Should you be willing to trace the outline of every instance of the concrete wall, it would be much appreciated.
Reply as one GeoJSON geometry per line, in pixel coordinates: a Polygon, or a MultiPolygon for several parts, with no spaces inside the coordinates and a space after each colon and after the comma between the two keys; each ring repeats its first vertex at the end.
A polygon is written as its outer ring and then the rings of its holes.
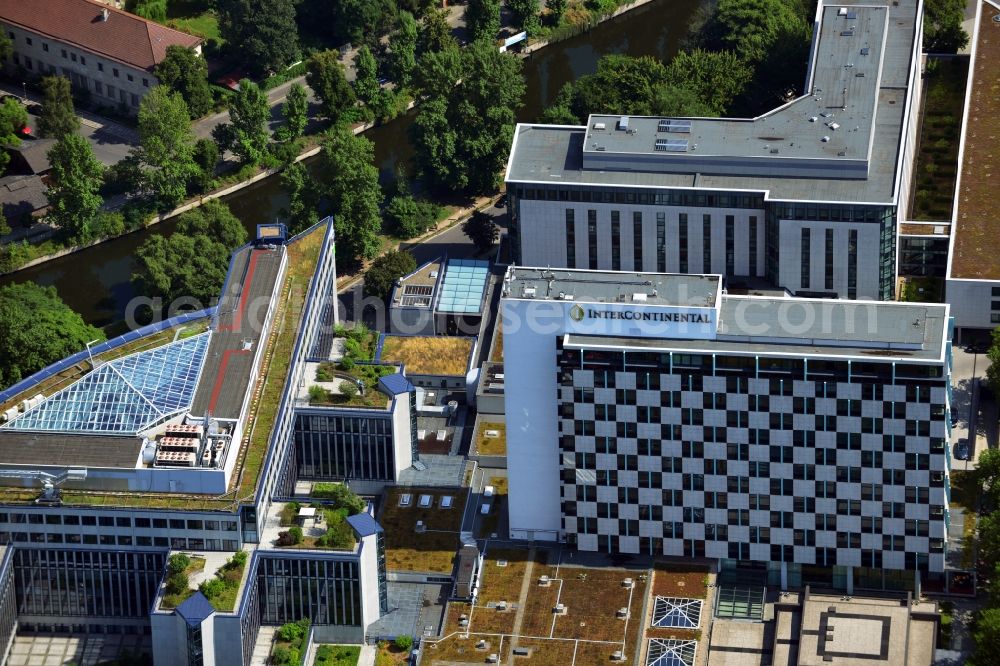
{"type": "Polygon", "coordinates": [[[187,647],[186,626],[184,620],[174,612],[157,612],[150,615],[152,651],[153,661],[158,666],[182,666],[187,664],[187,647]]]}
{"type": "Polygon", "coordinates": [[[394,480],[398,482],[400,472],[410,467],[413,461],[413,439],[415,435],[412,431],[411,422],[410,393],[396,395],[393,403],[392,424],[392,434],[394,458],[394,480]]]}
{"type": "Polygon", "coordinates": [[[825,233],[828,228],[834,231],[833,279],[833,289],[840,298],[847,298],[848,292],[849,235],[852,229],[857,230],[857,299],[879,299],[880,225],[876,223],[858,223],[782,220],[779,224],[779,249],[778,283],[794,292],[801,291],[802,239],[802,228],[810,228],[810,283],[807,291],[825,291],[826,242],[825,233]]]}
{"type": "Polygon", "coordinates": [[[995,312],[1000,320],[1000,308],[994,311],[992,307],[994,300],[1000,306],[1000,281],[985,280],[947,279],[946,284],[946,292],[945,297],[951,308],[950,312],[954,320],[955,329],[968,328],[993,329],[1000,325],[1000,321],[992,321],[995,312]],[[997,295],[993,296],[995,288],[997,295]]]}
{"type": "MultiPolygon", "coordinates": [[[[242,641],[240,617],[236,615],[222,615],[215,613],[204,625],[211,624],[212,640],[211,644],[214,650],[213,658],[215,666],[243,666],[242,641]]],[[[255,580],[248,579],[245,585],[255,585],[255,580]]],[[[205,633],[206,649],[209,644],[205,633]]],[[[209,662],[206,654],[206,666],[208,666],[209,662]]]]}

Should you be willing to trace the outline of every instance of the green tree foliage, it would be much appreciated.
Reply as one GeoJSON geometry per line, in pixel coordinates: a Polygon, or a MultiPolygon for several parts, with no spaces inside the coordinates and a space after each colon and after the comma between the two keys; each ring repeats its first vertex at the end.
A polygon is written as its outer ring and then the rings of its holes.
{"type": "Polygon", "coordinates": [[[194,136],[191,130],[187,106],[179,94],[164,87],[156,86],[141,101],[138,118],[139,147],[134,153],[139,171],[137,178],[143,190],[152,197],[158,207],[165,210],[173,207],[185,197],[188,180],[197,174],[198,168],[193,159],[194,136]]]}
{"type": "Polygon", "coordinates": [[[165,59],[155,68],[155,74],[160,83],[179,93],[186,103],[192,119],[198,118],[209,112],[213,106],[213,97],[208,81],[207,62],[192,49],[175,45],[167,46],[165,59]]]}
{"type": "MultiPolygon", "coordinates": [[[[20,146],[20,130],[26,125],[28,117],[25,107],[16,98],[8,96],[0,104],[0,145],[14,147],[20,146]]],[[[0,176],[4,173],[10,158],[9,153],[5,150],[0,150],[0,176]]]]}
{"type": "Polygon", "coordinates": [[[980,453],[977,459],[976,475],[983,487],[990,506],[1000,505],[1000,449],[988,448],[980,453]]]}
{"type": "Polygon", "coordinates": [[[390,296],[396,280],[416,270],[417,265],[413,255],[406,251],[392,250],[374,260],[364,276],[364,292],[366,296],[372,296],[385,300],[390,296]]]}
{"type": "Polygon", "coordinates": [[[389,32],[396,18],[396,0],[337,0],[333,3],[334,13],[334,23],[343,34],[345,38],[356,44],[364,43],[372,46],[376,45],[380,36],[389,32]]]}
{"type": "Polygon", "coordinates": [[[429,99],[446,98],[453,94],[453,90],[463,75],[465,66],[462,51],[455,45],[440,51],[429,51],[421,57],[419,67],[415,73],[414,86],[418,95],[429,99]]]}
{"type": "MultiPolygon", "coordinates": [[[[356,494],[345,483],[332,482],[314,483],[311,496],[320,499],[328,499],[333,501],[333,505],[336,510],[345,510],[347,515],[354,515],[367,510],[367,502],[356,494]]],[[[356,330],[360,335],[368,336],[368,329],[362,325],[348,332],[349,336],[356,330]]]]}
{"type": "Polygon", "coordinates": [[[378,94],[380,87],[378,80],[378,64],[372,52],[367,45],[362,45],[358,50],[354,60],[356,78],[353,84],[354,92],[357,99],[368,105],[372,104],[378,94]]]}
{"type": "Polygon", "coordinates": [[[431,52],[442,51],[457,44],[452,34],[452,30],[447,20],[448,14],[445,10],[438,8],[433,8],[428,10],[423,19],[420,29],[418,40],[418,53],[422,55],[431,52]]]}
{"type": "Polygon", "coordinates": [[[398,18],[398,26],[389,39],[391,73],[398,86],[403,87],[408,85],[413,72],[416,66],[416,53],[418,38],[418,25],[412,14],[406,11],[401,11],[398,18]]]}
{"type": "Polygon", "coordinates": [[[182,553],[176,553],[168,558],[167,567],[169,573],[173,574],[185,572],[192,562],[189,556],[182,553]]]}
{"type": "Polygon", "coordinates": [[[539,0],[507,0],[507,6],[513,16],[514,24],[521,29],[531,34],[535,34],[540,26],[539,19],[540,4],[539,0]]]}
{"type": "Polygon", "coordinates": [[[259,164],[267,154],[269,139],[267,124],[270,114],[266,93],[255,83],[247,79],[242,79],[239,88],[230,103],[230,123],[217,126],[212,132],[222,150],[231,150],[238,158],[242,164],[259,164]]]}
{"type": "Polygon", "coordinates": [[[379,173],[374,163],[374,145],[366,138],[354,135],[348,128],[338,127],[328,137],[323,146],[323,166],[320,185],[322,193],[329,199],[337,233],[338,257],[348,262],[371,258],[377,255],[380,249],[379,233],[381,229],[380,206],[383,200],[378,178],[379,173]]]}
{"type": "Polygon", "coordinates": [[[103,182],[103,166],[95,157],[89,142],[77,134],[67,134],[62,137],[47,154],[51,167],[51,179],[46,194],[50,207],[48,218],[55,223],[72,242],[81,243],[86,242],[94,236],[93,224],[103,203],[99,190],[103,182]]]}
{"type": "Polygon", "coordinates": [[[356,100],[353,89],[347,80],[337,52],[332,50],[315,53],[307,62],[307,82],[309,86],[320,100],[323,113],[326,117],[335,123],[339,121],[344,111],[353,106],[356,100]]]}
{"type": "Polygon", "coordinates": [[[991,334],[991,344],[987,351],[987,357],[990,361],[990,365],[986,372],[986,382],[996,397],[1000,395],[1000,328],[995,328],[991,334]]]}
{"type": "Polygon", "coordinates": [[[799,10],[802,5],[788,0],[719,0],[714,19],[714,29],[718,31],[716,38],[722,47],[733,51],[741,60],[755,66],[766,61],[782,48],[793,44],[800,47],[809,43],[810,27],[804,20],[799,10]]]}
{"type": "Polygon", "coordinates": [[[281,174],[281,182],[289,197],[288,208],[282,211],[286,218],[290,233],[294,235],[310,227],[318,221],[318,212],[319,196],[315,185],[302,162],[294,162],[285,168],[281,174]]]}
{"type": "Polygon", "coordinates": [[[69,79],[61,76],[48,76],[42,78],[41,83],[44,98],[41,112],[38,119],[38,131],[41,136],[59,139],[68,134],[76,133],[79,129],[80,125],[74,109],[70,83],[69,79]]]}
{"type": "Polygon", "coordinates": [[[298,55],[298,33],[295,21],[295,0],[215,0],[221,35],[251,72],[258,74],[280,70],[296,60],[298,55]]]}
{"type": "Polygon", "coordinates": [[[464,222],[462,228],[463,232],[468,236],[473,243],[481,252],[485,252],[494,246],[499,239],[499,231],[491,216],[479,211],[477,211],[464,222]]]}
{"type": "Polygon", "coordinates": [[[689,88],[666,84],[655,89],[651,105],[654,115],[680,117],[714,117],[720,115],[718,111],[700,99],[695,91],[689,88]]]}
{"type": "Polygon", "coordinates": [[[408,239],[418,236],[430,229],[436,222],[440,207],[431,202],[417,200],[408,195],[398,195],[391,199],[385,210],[385,217],[394,233],[401,238],[408,239]]]}
{"type": "Polygon", "coordinates": [[[297,83],[291,86],[288,91],[286,101],[282,108],[282,113],[286,124],[281,129],[281,138],[285,140],[295,140],[302,136],[308,122],[308,102],[307,93],[304,87],[297,83]]]}
{"type": "Polygon", "coordinates": [[[167,18],[167,0],[134,0],[126,4],[126,8],[132,13],[150,20],[163,23],[167,18]]]}
{"type": "Polygon", "coordinates": [[[971,662],[977,666],[984,666],[995,664],[997,655],[1000,651],[1000,608],[988,608],[980,612],[972,634],[976,645],[976,649],[971,662]]]}
{"type": "Polygon", "coordinates": [[[59,297],[54,287],[45,287],[29,282],[12,284],[0,287],[0,386],[8,386],[60,359],[84,349],[87,343],[95,339],[104,340],[104,335],[100,330],[85,323],[79,314],[70,309],[59,297]]]}
{"type": "Polygon", "coordinates": [[[500,11],[500,0],[469,0],[465,13],[466,25],[473,40],[487,40],[492,44],[496,39],[501,26],[500,11]]]}
{"type": "Polygon", "coordinates": [[[6,217],[0,209],[0,237],[5,236],[13,232],[11,227],[10,227],[6,217]]]}
{"type": "Polygon", "coordinates": [[[401,650],[405,651],[409,651],[413,646],[413,637],[409,635],[401,635],[396,638],[394,642],[396,647],[401,650]]]}
{"type": "Polygon", "coordinates": [[[966,2],[962,0],[925,0],[924,29],[923,47],[925,51],[933,53],[954,53],[968,45],[969,36],[962,27],[966,2]]]}
{"type": "Polygon", "coordinates": [[[420,105],[412,131],[417,163],[423,176],[434,186],[450,190],[477,193],[493,191],[498,186],[513,134],[516,110],[521,104],[525,89],[520,60],[513,55],[499,52],[492,43],[477,42],[461,51],[459,72],[443,71],[444,79],[437,81],[422,80],[422,92],[428,99],[420,105]],[[460,82],[453,82],[454,74],[459,74],[460,82]]]}
{"type": "Polygon", "coordinates": [[[0,33],[0,59],[6,60],[13,52],[13,43],[5,31],[0,33]]]}
{"type": "Polygon", "coordinates": [[[218,200],[208,200],[201,206],[181,215],[175,232],[171,236],[153,235],[136,252],[140,271],[133,276],[141,293],[151,297],[162,297],[167,305],[173,300],[183,297],[193,297],[206,306],[217,298],[226,276],[232,250],[247,241],[247,233],[241,222],[231,213],[226,205],[218,200]]]}
{"type": "Polygon", "coordinates": [[[196,189],[203,191],[208,190],[215,177],[215,171],[219,158],[219,150],[215,141],[205,138],[197,140],[194,146],[193,155],[193,159],[198,171],[194,178],[196,189]]]}
{"type": "Polygon", "coordinates": [[[554,23],[558,22],[559,16],[560,18],[565,11],[567,6],[567,0],[546,0],[546,6],[554,19],[554,23]]]}
{"type": "Polygon", "coordinates": [[[670,62],[665,71],[667,85],[690,90],[695,97],[710,108],[714,117],[725,114],[731,103],[743,91],[753,78],[753,70],[730,51],[708,51],[697,49],[690,52],[679,52],[670,62]]]}

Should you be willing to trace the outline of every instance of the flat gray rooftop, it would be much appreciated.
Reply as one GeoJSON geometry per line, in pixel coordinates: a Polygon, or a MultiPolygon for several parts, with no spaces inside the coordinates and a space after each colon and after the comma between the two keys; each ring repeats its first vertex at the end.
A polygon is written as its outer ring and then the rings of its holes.
{"type": "Polygon", "coordinates": [[[646,349],[690,350],[712,353],[789,354],[799,356],[847,357],[930,361],[941,361],[947,338],[947,305],[776,298],[760,298],[727,296],[722,299],[718,337],[714,340],[659,339],[569,335],[566,344],[584,347],[597,345],[646,349]]]}
{"type": "Polygon", "coordinates": [[[622,302],[652,306],[714,307],[720,292],[721,278],[717,275],[696,275],[532,268],[513,267],[508,272],[505,284],[505,297],[520,299],[529,298],[536,300],[567,300],[562,296],[572,296],[572,300],[586,302],[622,302]],[[641,302],[634,298],[636,293],[645,295],[641,302]]]}
{"type": "Polygon", "coordinates": [[[896,177],[916,29],[917,0],[899,0],[898,6],[887,0],[850,0],[825,6],[806,96],[754,120],[714,119],[690,119],[690,132],[660,131],[658,118],[629,118],[628,127],[636,133],[616,129],[620,116],[593,116],[585,127],[562,127],[530,124],[517,126],[508,168],[507,182],[632,187],[664,187],[764,191],[770,200],[798,200],[891,203],[895,197],[896,177]],[[685,151],[656,151],[655,140],[689,141],[685,151]],[[605,130],[594,130],[594,123],[605,123],[605,130]],[[840,16],[841,7],[856,18],[840,16]]]}
{"type": "Polygon", "coordinates": [[[91,435],[4,430],[0,434],[0,464],[10,466],[24,466],[27,470],[47,466],[89,468],[118,468],[135,469],[143,441],[133,436],[91,435]]]}

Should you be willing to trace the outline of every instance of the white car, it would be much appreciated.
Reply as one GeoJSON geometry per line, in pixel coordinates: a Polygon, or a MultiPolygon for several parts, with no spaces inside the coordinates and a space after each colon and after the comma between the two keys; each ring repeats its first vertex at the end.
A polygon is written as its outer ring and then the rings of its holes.
{"type": "Polygon", "coordinates": [[[488,498],[492,497],[495,493],[495,487],[491,485],[486,485],[483,489],[483,497],[488,498]]]}

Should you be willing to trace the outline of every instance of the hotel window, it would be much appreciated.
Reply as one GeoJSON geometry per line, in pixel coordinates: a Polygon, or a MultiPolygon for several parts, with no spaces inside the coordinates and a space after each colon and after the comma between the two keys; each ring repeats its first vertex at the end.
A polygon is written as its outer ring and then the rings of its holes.
{"type": "Polygon", "coordinates": [[[620,215],[620,211],[611,211],[611,238],[612,260],[612,271],[621,271],[620,215]]]}
{"type": "Polygon", "coordinates": [[[77,56],[75,53],[71,53],[70,56],[71,61],[73,62],[77,62],[77,56]]]}
{"type": "Polygon", "coordinates": [[[66,50],[65,49],[61,49],[61,57],[65,59],[68,58],[68,55],[66,50]]]}
{"type": "Polygon", "coordinates": [[[598,248],[597,235],[597,231],[596,210],[588,210],[588,245],[589,253],[588,262],[588,267],[593,270],[598,269],[597,260],[597,252],[598,248]]]}
{"type": "Polygon", "coordinates": [[[133,82],[134,80],[134,78],[132,74],[127,74],[127,79],[129,82],[133,82]]]}
{"type": "Polygon", "coordinates": [[[758,239],[757,216],[749,216],[749,274],[754,277],[757,272],[757,245],[758,239]]]}
{"type": "Polygon", "coordinates": [[[666,271],[665,225],[665,213],[656,213],[656,247],[657,271],[662,273],[666,271]]]}
{"type": "Polygon", "coordinates": [[[679,261],[679,273],[688,273],[688,217],[686,213],[681,213],[679,216],[679,230],[678,239],[679,261]]]}
{"type": "Polygon", "coordinates": [[[857,230],[853,229],[849,231],[848,258],[848,299],[857,299],[857,261],[858,241],[857,230]]]}
{"type": "Polygon", "coordinates": [[[566,219],[566,239],[567,267],[572,269],[576,267],[575,247],[575,213],[573,209],[566,209],[565,215],[566,219]]]}
{"type": "Polygon", "coordinates": [[[712,257],[712,253],[711,214],[703,214],[703,273],[711,273],[712,257]]]}
{"type": "Polygon", "coordinates": [[[637,211],[633,213],[633,270],[638,272],[643,270],[642,253],[642,213],[637,211]]]}
{"type": "Polygon", "coordinates": [[[94,84],[94,88],[96,93],[102,95],[103,95],[103,87],[101,82],[95,81],[94,84]]]}
{"type": "Polygon", "coordinates": [[[81,65],[86,65],[86,60],[84,56],[80,56],[80,61],[81,65]]]}
{"type": "Polygon", "coordinates": [[[803,289],[809,289],[810,285],[810,228],[803,228],[801,231],[801,254],[800,277],[800,287],[803,289]]]}
{"type": "Polygon", "coordinates": [[[825,231],[825,284],[824,286],[826,290],[833,290],[833,280],[834,244],[834,236],[832,228],[825,231]]]}
{"type": "Polygon", "coordinates": [[[725,220],[726,248],[725,247],[726,265],[726,274],[731,275],[735,274],[735,219],[733,215],[726,215],[725,220]]]}
{"type": "Polygon", "coordinates": [[[114,77],[117,78],[119,77],[119,71],[117,68],[113,68],[112,72],[114,77]]]}

